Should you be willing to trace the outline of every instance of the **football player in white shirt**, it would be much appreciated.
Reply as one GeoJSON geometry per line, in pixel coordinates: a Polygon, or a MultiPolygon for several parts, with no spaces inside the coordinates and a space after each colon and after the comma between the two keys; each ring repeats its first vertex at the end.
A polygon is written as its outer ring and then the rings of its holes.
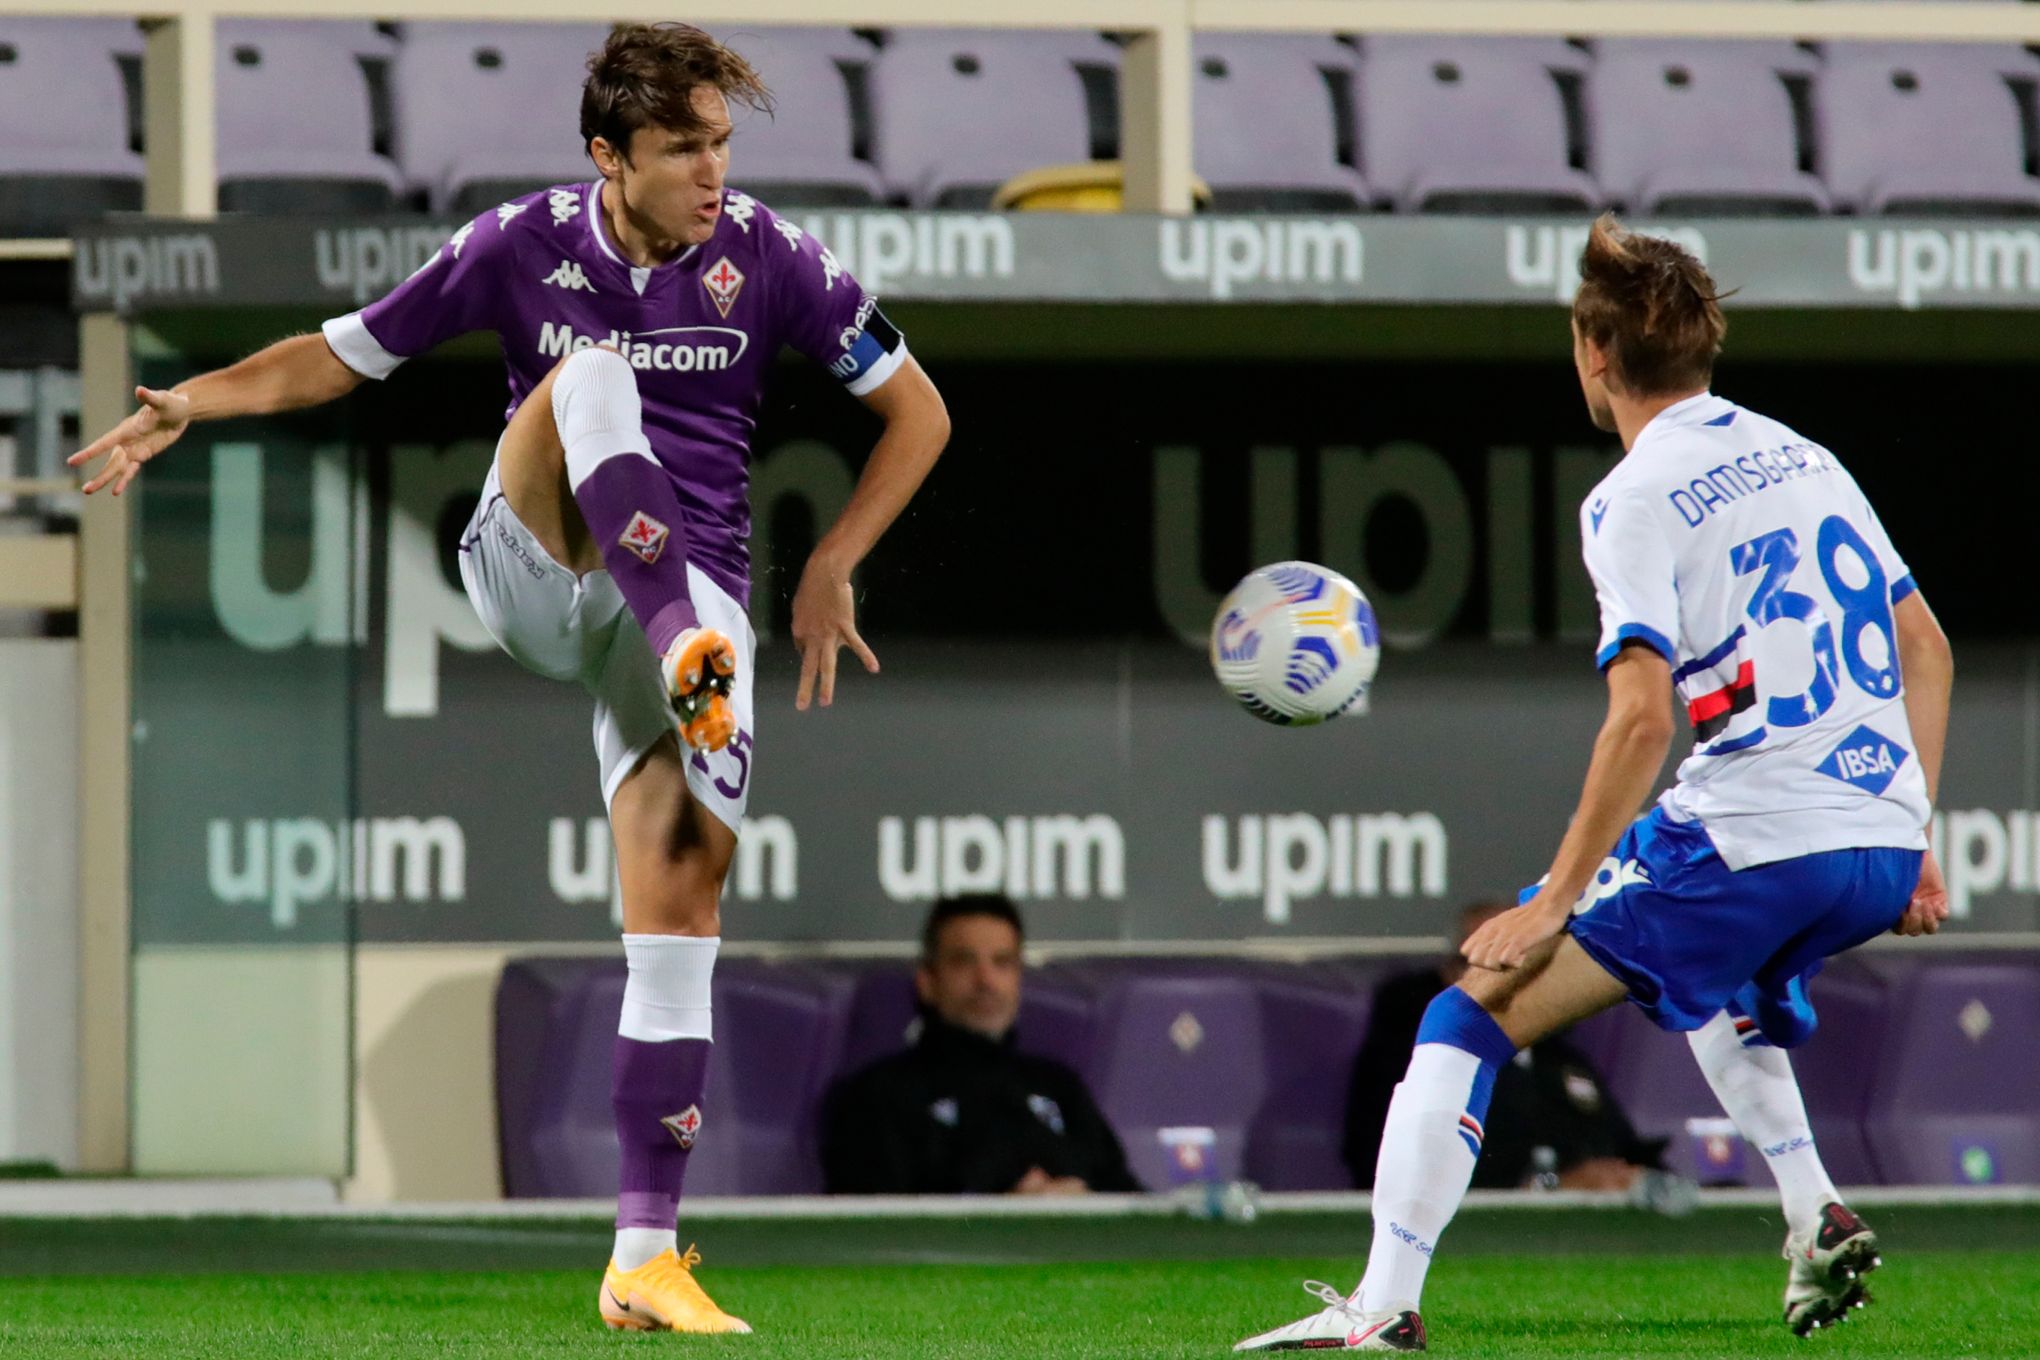
{"type": "Polygon", "coordinates": [[[1946,915],[1946,894],[1925,833],[1939,778],[1953,670],[1950,646],[1862,493],[1830,451],[1707,390],[1725,329],[1715,285],[1699,261],[1669,241],[1633,235],[1603,216],[1586,242],[1572,315],[1575,364],[1593,423],[1620,436],[1627,454],[1581,507],[1581,538],[1603,617],[1598,659],[1610,697],[1578,806],[1547,876],[1465,942],[1469,972],[1430,1006],[1387,1120],[1373,1195],[1374,1237],[1364,1278],[1351,1296],[1311,1281],[1326,1308],[1300,1321],[1239,1343],[1235,1350],[1425,1348],[1418,1297],[1438,1239],[1472,1176],[1494,1074],[1520,1047],[1628,997],[1664,1029],[1685,1032],[1713,1090],[1779,1181],[1788,1226],[1786,1320],[1802,1336],[1868,1301],[1859,1276],[1879,1263],[1875,1236],[1842,1204],[1822,1167],[1785,1051],[1814,1028],[1804,982],[1826,959],[1883,932],[1930,933],[1946,915]],[[1638,819],[1673,737],[1675,695],[1696,732],[1673,789],[1638,819]]]}

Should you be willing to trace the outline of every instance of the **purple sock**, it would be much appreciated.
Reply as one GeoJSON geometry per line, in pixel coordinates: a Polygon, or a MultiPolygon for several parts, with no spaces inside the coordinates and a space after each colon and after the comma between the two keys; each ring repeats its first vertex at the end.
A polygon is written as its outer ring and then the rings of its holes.
{"type": "Polygon", "coordinates": [[[652,454],[642,427],[642,402],[631,366],[612,349],[590,348],[574,352],[555,375],[551,402],[573,495],[609,571],[658,656],[663,656],[678,633],[699,623],[689,597],[685,516],[670,475],[652,454]]]}
{"type": "Polygon", "coordinates": [[[596,542],[600,545],[605,565],[643,629],[656,657],[664,655],[680,632],[699,624],[689,595],[684,514],[665,469],[645,456],[628,453],[604,459],[574,486],[574,498],[596,542]]]}
{"type": "Polygon", "coordinates": [[[674,1229],[687,1159],[703,1123],[700,1110],[711,1044],[708,1040],[688,1039],[648,1042],[619,1036],[615,1043],[613,1069],[613,1107],[621,1156],[617,1228],[674,1229]]]}

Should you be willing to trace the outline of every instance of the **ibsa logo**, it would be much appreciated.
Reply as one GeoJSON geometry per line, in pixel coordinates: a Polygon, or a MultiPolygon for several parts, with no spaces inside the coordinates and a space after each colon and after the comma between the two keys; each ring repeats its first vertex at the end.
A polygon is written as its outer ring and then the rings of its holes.
{"type": "Polygon", "coordinates": [[[1858,726],[1816,768],[1818,772],[1861,789],[1873,795],[1881,795],[1892,783],[1909,754],[1904,748],[1864,726],[1858,726]]]}

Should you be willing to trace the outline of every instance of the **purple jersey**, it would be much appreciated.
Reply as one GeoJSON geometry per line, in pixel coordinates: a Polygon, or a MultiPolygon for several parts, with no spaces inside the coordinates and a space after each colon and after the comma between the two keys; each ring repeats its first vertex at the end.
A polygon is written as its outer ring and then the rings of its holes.
{"type": "Polygon", "coordinates": [[[822,243],[743,193],[728,189],[712,237],[659,267],[632,267],[612,240],[600,204],[599,182],[560,186],[514,199],[473,219],[407,281],[362,310],[325,322],[324,332],[337,357],[364,376],[379,379],[452,336],[491,329],[501,341],[508,369],[511,413],[564,355],[600,342],[616,346],[637,373],[646,435],[687,514],[689,559],[738,599],[748,601],[748,465],[750,442],[770,366],[783,343],[826,365],[858,396],[881,386],[905,358],[904,341],[822,243]]]}

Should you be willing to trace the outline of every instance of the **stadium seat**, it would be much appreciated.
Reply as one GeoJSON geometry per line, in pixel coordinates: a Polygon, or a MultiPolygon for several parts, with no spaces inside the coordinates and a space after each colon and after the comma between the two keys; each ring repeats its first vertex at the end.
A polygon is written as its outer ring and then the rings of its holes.
{"type": "MultiPolygon", "coordinates": [[[[1660,1030],[1634,1006],[1624,1003],[1576,1027],[1571,1039],[1600,1066],[1609,1091],[1620,1102],[1640,1136],[1668,1138],[1667,1166],[1706,1182],[1731,1180],[1762,1189],[1772,1184],[1756,1151],[1731,1139],[1724,1164],[1707,1165],[1702,1144],[1688,1135],[1687,1120],[1727,1118],[1681,1035],[1660,1030]]],[[[1875,1184],[1881,1179],[1868,1152],[1863,1132],[1864,1094],[1878,1056],[1886,991],[1882,979],[1851,959],[1831,962],[1808,989],[1821,1021],[1811,1040],[1790,1052],[1823,1160],[1838,1185],[1875,1184]]]]}
{"type": "Polygon", "coordinates": [[[1000,184],[1024,170],[1091,160],[1096,143],[1085,76],[1078,67],[1109,71],[1116,68],[1119,50],[1094,35],[938,31],[902,31],[894,35],[872,67],[875,153],[891,192],[919,208],[984,208],[1000,184]]]}
{"type": "Polygon", "coordinates": [[[737,31],[722,35],[755,66],[773,95],[773,114],[733,108],[735,128],[730,182],[770,205],[867,206],[884,199],[883,183],[869,159],[869,113],[866,84],[875,49],[847,30],[769,28],[737,31]]]}
{"type": "Polygon", "coordinates": [[[1250,975],[1260,1005],[1265,1095],[1251,1119],[1243,1161],[1244,1177],[1269,1190],[1340,1190],[1352,1188],[1352,1175],[1342,1159],[1349,1075],[1366,1029],[1373,987],[1358,987],[1328,968],[1271,966],[1254,969],[1250,975]]]}
{"type": "Polygon", "coordinates": [[[2040,1065],[2033,1057],[2033,1036],[2040,1031],[2040,965],[2030,958],[1974,957],[1950,959],[1876,960],[1891,985],[1889,1040],[1869,1076],[1865,1123],[1870,1150],[1886,1180],[1893,1183],[1958,1184],[1988,1182],[2028,1185],[2040,1180],[2040,1065]]]}
{"type": "Polygon", "coordinates": [[[1211,207],[1218,212],[1260,211],[1344,212],[1361,209],[1368,195],[1353,169],[1352,99],[1355,55],[1351,49],[1323,38],[1241,34],[1200,34],[1195,41],[1193,76],[1193,151],[1196,169],[1212,190],[1211,207]]]}
{"type": "Polygon", "coordinates": [[[1124,960],[1066,965],[1071,979],[1097,997],[1097,1018],[1091,1052],[1079,1071],[1123,1143],[1132,1173],[1152,1190],[1188,1180],[1237,1178],[1243,1174],[1249,1129],[1269,1085],[1260,1003],[1254,984],[1236,964],[1172,960],[1124,960]]]}
{"type": "Polygon", "coordinates": [[[1827,189],[1802,161],[1801,121],[1787,77],[1808,89],[1813,58],[1789,43],[1619,41],[1600,42],[1590,84],[1595,175],[1616,206],[1631,212],[1657,216],[1726,214],[1811,217],[1829,210],[1827,189]]]}
{"type": "Polygon", "coordinates": [[[360,58],[388,55],[390,41],[369,23],[279,20],[221,20],[216,29],[215,89],[217,102],[219,203],[222,210],[276,213],[372,213],[390,210],[402,192],[402,179],[393,162],[375,153],[371,91],[360,58]]]}
{"type": "Polygon", "coordinates": [[[1576,76],[1584,55],[1546,39],[1368,38],[1359,82],[1360,173],[1399,210],[1427,212],[1589,212],[1603,201],[1602,191],[1576,160],[1579,140],[1571,126],[1561,77],[1576,76]]]}
{"type": "Polygon", "coordinates": [[[138,63],[143,40],[133,21],[122,19],[51,19],[0,15],[0,156],[0,235],[59,235],[75,220],[142,207],[143,162],[130,141],[129,99],[119,62],[123,55],[138,63]]]}
{"type": "Polygon", "coordinates": [[[495,1014],[495,1057],[499,1146],[504,1194],[511,1197],[586,1197],[614,1194],[619,1161],[610,1098],[613,1045],[625,978],[623,961],[579,958],[533,958],[509,962],[498,985],[495,1014]]]}
{"type": "Polygon", "coordinates": [[[708,1078],[710,1121],[687,1173],[690,1194],[816,1194],[822,1187],[816,1137],[820,1104],[841,1065],[851,988],[845,978],[815,968],[724,958],[717,963],[713,995],[715,1037],[708,1078]]]}
{"type": "Polygon", "coordinates": [[[533,189],[566,182],[591,182],[598,176],[580,141],[578,130],[579,95],[589,55],[600,46],[609,31],[600,24],[503,24],[414,23],[406,25],[393,72],[396,157],[412,187],[424,195],[432,210],[465,216],[533,189]]]}
{"type": "Polygon", "coordinates": [[[1828,50],[1820,97],[1824,153],[1822,173],[1837,203],[1867,215],[2031,216],[2040,213],[2040,152],[2021,123],[2031,116],[2031,83],[2040,77],[2040,64],[2021,48],[1833,44],[1828,50]],[[2024,72],[2024,94],[2008,72],[2024,72]]]}
{"type": "MultiPolygon", "coordinates": [[[[818,1192],[821,1180],[814,1142],[817,1105],[840,1065],[851,987],[842,977],[803,967],[724,958],[717,966],[714,988],[716,1039],[706,1085],[712,1105],[707,1129],[689,1166],[688,1191],[697,1194],[793,1194],[818,1192]]],[[[504,1193],[514,1197],[596,1197],[614,1194],[618,1160],[610,1101],[612,1052],[626,972],[620,960],[526,959],[506,965],[496,1000],[496,1064],[504,1193]]]]}

